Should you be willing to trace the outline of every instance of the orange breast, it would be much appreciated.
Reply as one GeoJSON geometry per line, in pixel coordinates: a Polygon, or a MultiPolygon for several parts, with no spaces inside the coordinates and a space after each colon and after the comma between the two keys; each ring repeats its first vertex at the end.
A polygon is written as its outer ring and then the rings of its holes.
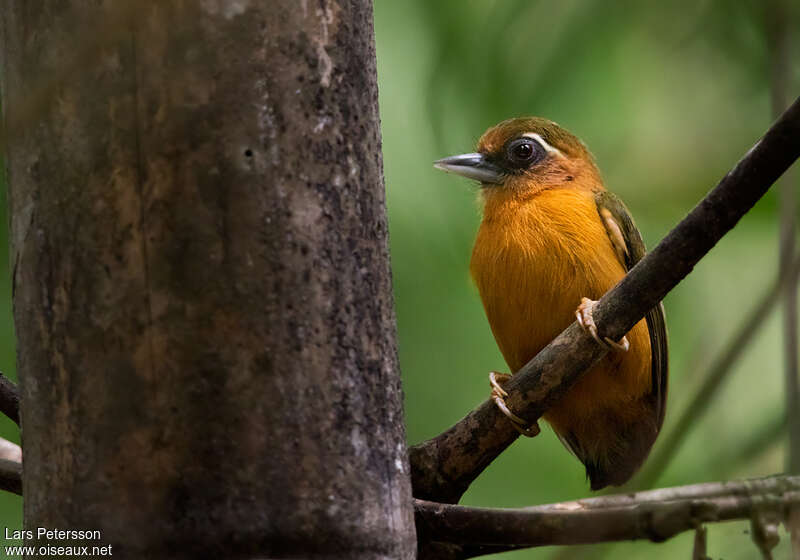
{"type": "MultiPolygon", "coordinates": [[[[586,190],[558,188],[546,190],[524,200],[501,190],[487,195],[483,220],[477,236],[470,267],[496,341],[511,370],[515,372],[528,361],[575,319],[574,313],[582,296],[597,300],[625,274],[597,212],[593,194],[586,190]]],[[[651,388],[650,344],[646,323],[642,319],[627,336],[632,346],[628,353],[611,353],[582,377],[561,402],[549,410],[545,417],[558,433],[581,434],[596,412],[610,408],[618,415],[632,417],[641,413],[633,403],[651,388]]]]}

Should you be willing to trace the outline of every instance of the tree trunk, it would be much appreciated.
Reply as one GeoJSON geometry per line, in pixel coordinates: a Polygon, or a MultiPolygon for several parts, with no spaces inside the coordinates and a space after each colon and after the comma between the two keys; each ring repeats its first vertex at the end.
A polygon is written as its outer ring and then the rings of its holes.
{"type": "Polygon", "coordinates": [[[415,547],[389,268],[370,0],[216,0],[184,1],[9,0],[2,9],[4,86],[19,374],[21,379],[26,528],[98,529],[103,538],[72,544],[113,546],[113,558],[413,557],[415,547]]]}

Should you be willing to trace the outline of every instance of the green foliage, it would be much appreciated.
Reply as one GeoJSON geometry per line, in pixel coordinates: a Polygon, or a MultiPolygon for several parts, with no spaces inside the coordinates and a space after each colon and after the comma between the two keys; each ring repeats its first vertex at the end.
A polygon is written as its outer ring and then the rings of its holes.
{"type": "MultiPolygon", "coordinates": [[[[475,0],[375,0],[376,35],[391,243],[409,442],[413,444],[443,431],[489,395],[488,370],[507,370],[495,344],[467,270],[471,247],[480,216],[473,184],[432,169],[434,159],[473,150],[478,136],[489,126],[512,116],[537,115],[553,119],[583,139],[595,155],[609,187],[626,201],[651,248],[755,142],[771,122],[769,62],[762,2],[642,2],[475,0]]],[[[777,272],[777,197],[771,192],[666,300],[671,356],[671,378],[666,430],[682,411],[712,359],[777,272]]],[[[783,406],[780,314],[774,312],[748,351],[659,481],[658,486],[771,474],[782,471],[785,437],[774,429],[783,406]]],[[[582,467],[546,428],[538,438],[518,441],[476,481],[462,503],[498,507],[522,506],[589,496],[582,467]]],[[[756,554],[741,522],[710,527],[709,550],[713,557],[748,558],[756,554]]],[[[620,557],[670,558],[690,553],[692,535],[683,535],[666,544],[629,543],[604,547],[620,557]]],[[[544,558],[564,553],[556,548],[507,553],[503,558],[544,558]]],[[[601,548],[580,548],[574,557],[596,557],[601,548]]]]}

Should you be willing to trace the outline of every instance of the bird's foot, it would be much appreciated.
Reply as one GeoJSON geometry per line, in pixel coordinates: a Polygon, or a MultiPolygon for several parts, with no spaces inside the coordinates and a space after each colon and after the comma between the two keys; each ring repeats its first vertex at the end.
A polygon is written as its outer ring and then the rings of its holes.
{"type": "Polygon", "coordinates": [[[509,393],[503,389],[502,385],[506,383],[512,377],[510,375],[492,371],[489,375],[489,381],[492,388],[491,397],[495,404],[503,414],[507,416],[511,421],[514,428],[522,434],[528,437],[534,437],[540,433],[540,429],[537,423],[530,424],[516,415],[510,410],[505,402],[505,398],[509,393]]]}
{"type": "Polygon", "coordinates": [[[585,330],[600,344],[612,350],[626,352],[629,350],[630,345],[627,337],[623,337],[619,342],[613,341],[608,336],[601,340],[598,335],[597,329],[592,316],[594,306],[596,305],[597,301],[583,297],[575,313],[578,322],[584,330],[585,330]]]}

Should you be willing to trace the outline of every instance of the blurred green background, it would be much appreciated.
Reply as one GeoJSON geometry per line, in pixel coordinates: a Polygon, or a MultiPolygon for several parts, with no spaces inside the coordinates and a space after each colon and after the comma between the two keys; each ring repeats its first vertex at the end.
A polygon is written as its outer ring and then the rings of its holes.
{"type": "MultiPolygon", "coordinates": [[[[508,371],[493,339],[467,268],[480,214],[475,184],[433,169],[432,162],[444,156],[471,151],[484,129],[511,116],[538,115],[550,118],[580,136],[595,154],[608,186],[628,203],[649,248],[665,235],[760,137],[772,120],[765,2],[694,1],[640,2],[497,0],[375,0],[376,40],[392,256],[409,442],[416,443],[441,433],[489,395],[488,371],[508,371]]],[[[663,440],[723,345],[778,274],[778,199],[771,191],[665,300],[670,338],[670,394],[663,440]]],[[[699,419],[656,486],[769,475],[783,471],[787,433],[779,427],[784,407],[780,311],[775,309],[703,416],[699,419]]],[[[582,465],[564,449],[548,427],[537,438],[519,440],[480,476],[462,500],[463,504],[500,507],[525,506],[589,496],[582,465]]],[[[690,557],[693,536],[689,532],[664,544],[632,543],[574,549],[573,557],[665,558],[690,557]]],[[[758,556],[745,522],[714,525],[709,529],[709,553],[714,558],[753,558],[758,556]]],[[[552,547],[497,555],[509,559],[564,557],[563,549],[552,547]]],[[[793,97],[800,95],[797,77],[800,54],[795,43],[793,97]]],[[[776,558],[790,557],[784,533],[776,558]]]]}
{"type": "MultiPolygon", "coordinates": [[[[487,372],[507,369],[495,345],[467,270],[472,242],[480,217],[475,185],[432,169],[433,160],[471,150],[484,129],[511,116],[538,115],[553,119],[582,138],[595,154],[608,186],[625,200],[651,248],[759,138],[771,120],[765,2],[755,1],[606,2],[586,0],[375,0],[375,24],[392,254],[409,443],[415,443],[439,434],[489,395],[487,372]]],[[[772,191],[665,300],[670,338],[671,379],[665,434],[669,431],[721,348],[778,272],[777,195],[772,191]]],[[[700,418],[656,486],[769,475],[783,470],[786,431],[779,429],[783,406],[780,313],[775,310],[705,414],[700,418]]],[[[474,484],[461,503],[497,507],[523,506],[578,498],[590,495],[582,467],[546,427],[538,438],[517,441],[474,484]]],[[[669,558],[690,556],[692,535],[686,533],[664,544],[629,543],[569,549],[572,557],[669,558]]],[[[6,230],[0,227],[0,341],[0,369],[16,380],[6,230]]],[[[755,558],[758,552],[750,542],[747,523],[725,523],[709,528],[709,554],[714,558],[755,558]]],[[[0,527],[21,528],[21,499],[0,492],[0,527]]],[[[566,557],[565,550],[551,547],[499,555],[508,559],[566,557]]],[[[19,443],[17,426],[0,416],[0,436],[19,443]]],[[[789,558],[786,534],[775,557],[789,558]]],[[[793,97],[800,94],[795,65],[793,97]]]]}

